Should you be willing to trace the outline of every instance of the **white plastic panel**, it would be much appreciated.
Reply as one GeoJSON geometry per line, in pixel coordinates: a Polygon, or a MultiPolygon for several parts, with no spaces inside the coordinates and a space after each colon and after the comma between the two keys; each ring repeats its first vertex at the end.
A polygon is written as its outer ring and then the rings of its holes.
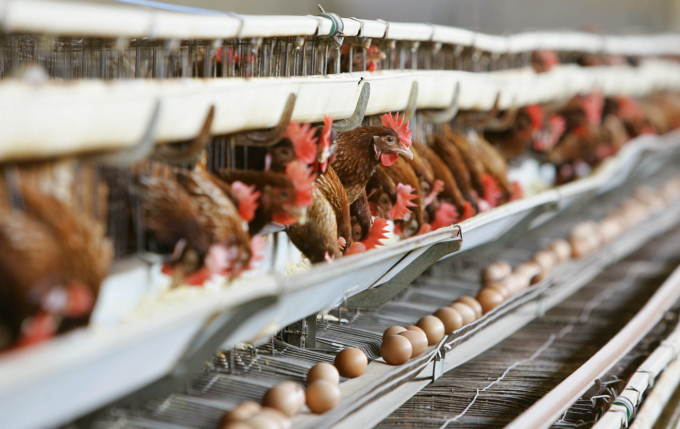
{"type": "Polygon", "coordinates": [[[471,46],[474,40],[475,33],[469,30],[446,26],[437,25],[433,25],[433,29],[432,40],[437,42],[467,46],[471,46]]]}
{"type": "Polygon", "coordinates": [[[362,37],[373,38],[383,38],[385,34],[388,25],[384,22],[373,20],[358,19],[359,22],[363,24],[360,31],[358,35],[362,37]]]}
{"type": "Polygon", "coordinates": [[[238,15],[242,20],[242,27],[238,35],[239,38],[258,37],[292,36],[301,35],[315,35],[319,24],[316,18],[304,16],[268,16],[246,15],[238,15]]]}
{"type": "Polygon", "coordinates": [[[433,32],[433,26],[428,24],[401,23],[399,22],[390,22],[384,37],[388,39],[422,41],[426,41],[431,39],[433,32]]]}
{"type": "Polygon", "coordinates": [[[494,35],[490,35],[482,33],[474,33],[474,40],[473,45],[478,49],[485,51],[496,53],[504,53],[508,52],[509,44],[509,39],[504,36],[494,35]]]}
{"type": "Polygon", "coordinates": [[[197,15],[167,12],[155,12],[153,15],[153,21],[149,37],[164,39],[220,39],[233,38],[237,37],[241,23],[239,19],[232,16],[224,15],[197,15]]]}
{"type": "Polygon", "coordinates": [[[22,0],[20,1],[8,1],[0,6],[4,6],[4,13],[0,18],[0,22],[3,30],[9,32],[24,32],[66,35],[114,35],[122,37],[141,37],[149,34],[152,26],[152,13],[145,9],[136,9],[122,7],[76,3],[22,0]]]}

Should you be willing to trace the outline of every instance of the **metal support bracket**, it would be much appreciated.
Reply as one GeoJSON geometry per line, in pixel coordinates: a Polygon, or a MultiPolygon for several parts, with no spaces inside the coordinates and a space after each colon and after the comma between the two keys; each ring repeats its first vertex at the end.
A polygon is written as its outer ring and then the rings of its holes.
{"type": "Polygon", "coordinates": [[[376,308],[388,302],[409,285],[428,268],[444,256],[459,251],[462,245],[462,241],[458,240],[452,240],[433,244],[433,245],[387,282],[377,287],[368,289],[353,296],[347,299],[347,308],[376,308]]]}
{"type": "Polygon", "coordinates": [[[254,146],[261,146],[265,147],[270,146],[278,142],[284,135],[291,120],[297,97],[296,93],[291,93],[286,102],[278,124],[272,130],[260,130],[237,134],[235,141],[237,145],[254,146]]]}
{"type": "Polygon", "coordinates": [[[425,111],[422,113],[425,120],[432,123],[439,124],[446,123],[451,121],[457,116],[459,109],[460,82],[457,82],[455,87],[453,96],[449,106],[444,109],[436,111],[432,110],[425,111]]]}
{"type": "Polygon", "coordinates": [[[404,121],[408,122],[412,119],[415,114],[417,108],[418,88],[418,82],[414,81],[411,88],[407,105],[404,111],[404,121]]]}
{"type": "Polygon", "coordinates": [[[154,106],[151,117],[144,133],[139,142],[134,145],[118,151],[94,156],[90,159],[94,162],[113,167],[126,167],[144,160],[151,155],[155,148],[155,136],[160,114],[161,101],[157,100],[154,106]]]}
{"type": "Polygon", "coordinates": [[[180,146],[174,143],[165,144],[157,146],[151,155],[151,159],[162,161],[171,164],[180,164],[193,162],[197,160],[200,154],[211,140],[211,128],[214,117],[215,108],[212,104],[197,136],[187,144],[180,146]]]}
{"type": "Polygon", "coordinates": [[[345,132],[350,131],[360,126],[364,118],[370,95],[370,83],[364,81],[354,113],[348,119],[333,122],[332,129],[338,132],[345,132]]]}
{"type": "MultiPolygon", "coordinates": [[[[212,319],[195,337],[175,366],[173,370],[161,378],[114,402],[105,406],[124,406],[143,400],[167,395],[172,392],[176,392],[186,388],[187,383],[195,372],[214,356],[220,345],[224,343],[229,334],[236,331],[238,327],[258,313],[275,304],[279,298],[275,296],[266,296],[254,300],[229,310],[216,314],[212,319]]],[[[78,421],[79,427],[90,427],[99,410],[85,416],[78,421]]]]}

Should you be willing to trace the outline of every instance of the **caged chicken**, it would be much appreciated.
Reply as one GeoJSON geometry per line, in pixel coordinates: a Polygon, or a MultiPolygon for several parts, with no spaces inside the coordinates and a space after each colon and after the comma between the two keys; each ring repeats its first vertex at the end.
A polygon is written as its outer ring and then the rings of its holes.
{"type": "Polygon", "coordinates": [[[0,276],[3,280],[0,285],[0,331],[4,331],[3,340],[0,340],[0,349],[9,345],[16,347],[27,346],[88,323],[103,281],[108,273],[113,254],[111,242],[104,236],[104,226],[88,214],[91,203],[82,201],[78,204],[78,195],[68,194],[59,196],[43,191],[45,181],[41,179],[40,171],[26,169],[20,172],[20,186],[10,193],[8,183],[3,183],[3,197],[13,193],[18,195],[19,204],[6,204],[6,197],[0,205],[0,276]]]}

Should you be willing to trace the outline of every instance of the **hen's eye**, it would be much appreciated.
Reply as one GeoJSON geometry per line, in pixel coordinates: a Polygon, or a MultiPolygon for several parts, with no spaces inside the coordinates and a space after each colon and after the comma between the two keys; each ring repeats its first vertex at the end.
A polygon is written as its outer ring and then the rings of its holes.
{"type": "Polygon", "coordinates": [[[284,147],[282,148],[280,148],[279,151],[280,155],[285,158],[289,157],[291,153],[290,148],[284,147]]]}
{"type": "Polygon", "coordinates": [[[362,231],[360,225],[355,225],[352,230],[353,240],[358,241],[360,240],[362,235],[362,231]]]}
{"type": "Polygon", "coordinates": [[[288,197],[288,192],[286,191],[281,191],[280,194],[279,194],[281,198],[287,199],[288,197]]]}
{"type": "Polygon", "coordinates": [[[389,200],[387,196],[388,195],[382,194],[380,198],[380,204],[385,205],[389,204],[389,200]]]}
{"type": "Polygon", "coordinates": [[[391,143],[390,144],[395,142],[395,138],[391,136],[387,136],[386,139],[387,143],[391,143]]]}

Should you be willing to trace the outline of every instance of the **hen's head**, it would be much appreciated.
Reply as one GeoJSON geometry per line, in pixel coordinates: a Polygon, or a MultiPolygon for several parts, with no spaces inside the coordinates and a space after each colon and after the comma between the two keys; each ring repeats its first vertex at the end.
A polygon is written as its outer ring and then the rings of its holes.
{"type": "Polygon", "coordinates": [[[281,180],[276,185],[272,184],[268,185],[265,189],[265,197],[269,208],[272,214],[272,220],[282,225],[291,225],[297,222],[303,225],[306,221],[307,208],[311,203],[313,196],[314,181],[316,177],[308,166],[297,160],[290,163],[286,166],[285,175],[282,175],[281,180]]]}
{"type": "Polygon", "coordinates": [[[394,198],[386,191],[381,188],[377,188],[372,190],[370,194],[368,195],[369,205],[372,215],[383,218],[388,218],[388,214],[392,210],[394,201],[397,198],[394,198]]]}
{"type": "Polygon", "coordinates": [[[408,122],[405,123],[403,115],[400,121],[398,113],[393,117],[391,113],[388,113],[383,116],[381,121],[384,127],[377,128],[376,135],[373,136],[374,149],[382,164],[386,166],[392,165],[398,159],[399,154],[413,160],[413,154],[410,150],[411,143],[411,130],[408,129],[408,122]]]}
{"type": "Polygon", "coordinates": [[[285,170],[288,164],[297,159],[305,164],[312,164],[316,161],[317,143],[317,137],[315,137],[315,129],[311,129],[309,124],[290,123],[287,128],[285,135],[281,140],[269,149],[265,158],[265,170],[280,171],[285,170]]]}

